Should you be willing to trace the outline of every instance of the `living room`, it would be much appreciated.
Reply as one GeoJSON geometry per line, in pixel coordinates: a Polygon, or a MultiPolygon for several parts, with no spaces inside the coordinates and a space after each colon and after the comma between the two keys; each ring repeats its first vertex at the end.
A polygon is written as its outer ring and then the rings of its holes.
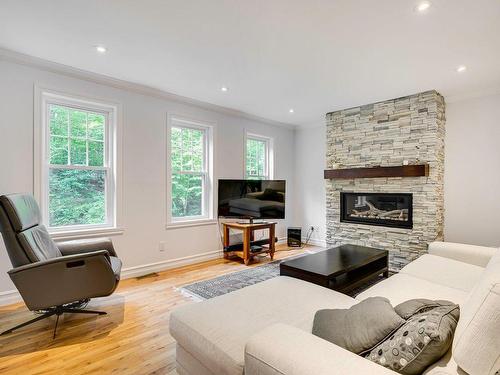
{"type": "Polygon", "coordinates": [[[198,1],[50,2],[0,1],[0,157],[0,231],[0,373],[243,374],[346,374],[357,373],[496,374],[500,370],[499,229],[500,139],[500,3],[493,1],[334,1],[202,2],[198,1]],[[430,328],[419,320],[423,315],[443,318],[430,328]],[[406,347],[390,358],[386,348],[406,347]],[[427,335],[410,336],[422,328],[427,335]]]}

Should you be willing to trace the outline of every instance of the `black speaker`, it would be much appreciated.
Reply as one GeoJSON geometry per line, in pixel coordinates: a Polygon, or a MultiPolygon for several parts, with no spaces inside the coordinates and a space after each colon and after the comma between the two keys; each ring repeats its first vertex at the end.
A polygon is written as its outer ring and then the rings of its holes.
{"type": "Polygon", "coordinates": [[[301,247],[302,243],[301,238],[301,228],[299,227],[289,227],[287,231],[287,243],[289,247],[301,247]]]}

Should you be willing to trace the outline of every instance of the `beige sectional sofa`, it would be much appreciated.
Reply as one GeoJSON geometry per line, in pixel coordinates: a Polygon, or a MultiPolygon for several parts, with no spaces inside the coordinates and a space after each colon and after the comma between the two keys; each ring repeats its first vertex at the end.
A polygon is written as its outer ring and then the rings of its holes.
{"type": "Polygon", "coordinates": [[[314,315],[317,310],[327,308],[347,308],[370,296],[385,296],[395,305],[412,298],[444,299],[458,303],[462,309],[452,348],[439,362],[428,368],[425,374],[479,374],[492,375],[500,370],[500,249],[451,243],[436,242],[429,245],[429,254],[424,255],[404,268],[397,274],[373,286],[355,298],[303,281],[287,277],[279,277],[209,300],[180,307],[171,314],[170,330],[177,343],[177,372],[181,375],[242,375],[272,375],[285,374],[289,375],[358,374],[395,374],[394,372],[354,354],[311,334],[314,315]]]}

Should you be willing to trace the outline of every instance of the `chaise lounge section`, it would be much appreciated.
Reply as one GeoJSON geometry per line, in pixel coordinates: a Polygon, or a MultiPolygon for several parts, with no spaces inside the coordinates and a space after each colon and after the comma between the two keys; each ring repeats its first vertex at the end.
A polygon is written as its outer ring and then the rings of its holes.
{"type": "Polygon", "coordinates": [[[350,374],[354,372],[376,374],[394,374],[396,373],[311,334],[314,315],[318,309],[333,308],[345,309],[369,297],[380,296],[388,298],[394,306],[412,298],[443,299],[458,303],[461,308],[461,316],[456,332],[452,349],[437,363],[426,370],[425,374],[481,374],[493,374],[500,369],[500,312],[500,250],[495,248],[437,242],[429,245],[429,254],[424,255],[404,268],[397,274],[373,286],[355,298],[303,281],[287,277],[279,277],[209,300],[180,307],[172,313],[170,321],[170,332],[177,342],[177,370],[180,375],[242,375],[266,375],[289,374],[297,375],[316,374],[350,374]]]}

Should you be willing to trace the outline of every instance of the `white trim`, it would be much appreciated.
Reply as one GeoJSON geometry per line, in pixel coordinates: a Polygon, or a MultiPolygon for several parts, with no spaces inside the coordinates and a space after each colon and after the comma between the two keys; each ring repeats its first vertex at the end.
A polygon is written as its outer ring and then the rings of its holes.
{"type": "Polygon", "coordinates": [[[111,236],[122,235],[125,231],[121,228],[98,228],[94,229],[83,229],[71,231],[50,232],[51,238],[58,240],[65,240],[86,238],[90,238],[103,236],[111,236]]]}
{"type": "MultiPolygon", "coordinates": [[[[55,234],[63,233],[70,237],[89,236],[90,232],[100,230],[117,232],[122,231],[119,227],[122,221],[122,130],[122,104],[105,99],[94,98],[73,93],[64,92],[60,90],[46,87],[35,83],[34,90],[34,194],[40,205],[44,222],[48,225],[48,215],[47,188],[46,183],[49,176],[45,175],[51,167],[47,159],[48,155],[48,120],[47,116],[48,106],[51,103],[93,111],[102,112],[106,115],[107,127],[106,125],[104,143],[106,144],[105,167],[92,168],[106,171],[107,175],[106,198],[107,204],[106,211],[108,216],[105,224],[96,226],[78,226],[54,228],[48,228],[55,234]]],[[[89,169],[91,168],[75,166],[71,169],[89,169]]],[[[55,166],[55,168],[66,168],[63,166],[55,166]]]]}
{"type": "Polygon", "coordinates": [[[214,136],[216,124],[212,122],[195,119],[186,116],[173,113],[167,113],[166,138],[165,146],[166,154],[166,227],[174,227],[202,225],[203,222],[210,222],[214,220],[214,193],[215,189],[214,178],[214,165],[215,153],[214,136]],[[204,193],[202,198],[203,214],[195,217],[175,218],[172,217],[172,200],[171,145],[171,129],[176,126],[201,130],[204,132],[204,172],[196,173],[204,176],[203,184],[204,188],[204,193]]]}
{"type": "Polygon", "coordinates": [[[193,227],[209,225],[215,225],[219,222],[218,221],[214,219],[201,219],[197,220],[186,220],[178,222],[172,222],[168,224],[164,225],[167,230],[180,229],[180,228],[193,227]]]}
{"type": "Polygon", "coordinates": [[[22,297],[21,296],[17,290],[7,290],[9,291],[0,292],[0,306],[3,306],[12,304],[17,303],[22,301],[22,297]]]}
{"type": "Polygon", "coordinates": [[[274,142],[274,138],[257,134],[251,132],[245,131],[244,138],[243,171],[243,175],[246,180],[247,176],[246,174],[247,152],[247,143],[248,139],[251,139],[259,141],[265,142],[266,146],[266,152],[265,171],[266,179],[270,180],[274,179],[275,171],[274,164],[275,157],[274,142]]]}
{"type": "MultiPolygon", "coordinates": [[[[151,273],[164,271],[170,269],[203,262],[215,259],[221,259],[223,254],[222,250],[216,250],[199,254],[153,263],[130,267],[123,268],[121,272],[121,280],[125,279],[137,277],[149,274],[151,273]]],[[[22,298],[17,290],[7,290],[9,291],[0,292],[0,306],[16,303],[22,301],[22,298]]]]}
{"type": "Polygon", "coordinates": [[[155,272],[159,272],[192,264],[204,262],[210,260],[222,258],[222,250],[217,250],[169,260],[167,260],[143,265],[124,268],[121,273],[122,279],[137,277],[155,272]]]}
{"type": "MultiPolygon", "coordinates": [[[[310,238],[308,242],[308,245],[311,245],[323,247],[327,247],[327,245],[326,240],[316,239],[312,239],[310,238]]],[[[307,237],[302,237],[302,244],[305,244],[305,242],[307,239],[307,237]]]]}
{"type": "Polygon", "coordinates": [[[219,113],[231,116],[243,118],[269,125],[293,129],[298,125],[291,123],[286,123],[264,118],[238,110],[213,104],[190,98],[174,94],[145,85],[122,80],[104,75],[84,70],[32,56],[24,54],[4,48],[0,48],[0,60],[3,60],[36,68],[70,77],[129,91],[148,96],[190,105],[206,110],[210,110],[219,113]]]}

